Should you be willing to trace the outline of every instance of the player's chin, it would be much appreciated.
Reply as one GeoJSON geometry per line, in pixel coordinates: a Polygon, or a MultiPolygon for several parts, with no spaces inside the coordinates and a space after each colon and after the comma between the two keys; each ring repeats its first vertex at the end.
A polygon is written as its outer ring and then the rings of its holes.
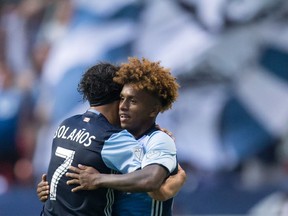
{"type": "Polygon", "coordinates": [[[125,129],[129,130],[131,127],[128,121],[126,120],[122,121],[121,119],[120,124],[121,122],[121,127],[125,129]]]}

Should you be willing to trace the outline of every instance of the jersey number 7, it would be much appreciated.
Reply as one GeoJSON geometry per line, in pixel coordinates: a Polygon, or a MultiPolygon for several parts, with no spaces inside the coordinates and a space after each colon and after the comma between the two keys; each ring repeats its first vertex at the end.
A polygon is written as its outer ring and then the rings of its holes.
{"type": "Polygon", "coordinates": [[[75,151],[67,149],[61,147],[57,147],[55,154],[57,156],[64,158],[64,162],[56,169],[52,177],[51,183],[50,196],[50,200],[56,200],[56,198],[57,186],[60,179],[68,169],[70,165],[71,165],[74,158],[75,151]]]}

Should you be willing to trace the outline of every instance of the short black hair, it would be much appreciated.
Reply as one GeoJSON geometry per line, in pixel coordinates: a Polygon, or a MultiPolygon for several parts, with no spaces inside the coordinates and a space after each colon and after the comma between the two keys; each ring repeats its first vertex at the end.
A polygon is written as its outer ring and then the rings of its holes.
{"type": "Polygon", "coordinates": [[[79,93],[83,95],[83,100],[86,101],[87,99],[91,106],[97,106],[107,104],[119,99],[120,99],[120,93],[123,86],[114,82],[113,79],[116,73],[119,69],[119,66],[114,65],[110,63],[105,63],[101,62],[91,67],[83,74],[77,89],[79,93]]]}

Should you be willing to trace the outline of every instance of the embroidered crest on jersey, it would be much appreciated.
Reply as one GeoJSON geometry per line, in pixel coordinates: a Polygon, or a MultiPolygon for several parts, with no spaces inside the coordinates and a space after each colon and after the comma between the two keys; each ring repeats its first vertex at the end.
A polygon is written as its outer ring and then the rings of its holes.
{"type": "Polygon", "coordinates": [[[161,152],[159,151],[150,151],[146,153],[146,158],[150,159],[154,159],[160,156],[161,154],[161,152]]]}
{"type": "Polygon", "coordinates": [[[141,161],[143,158],[144,152],[143,154],[143,149],[140,147],[135,147],[134,150],[134,155],[135,155],[137,159],[141,161]]]}

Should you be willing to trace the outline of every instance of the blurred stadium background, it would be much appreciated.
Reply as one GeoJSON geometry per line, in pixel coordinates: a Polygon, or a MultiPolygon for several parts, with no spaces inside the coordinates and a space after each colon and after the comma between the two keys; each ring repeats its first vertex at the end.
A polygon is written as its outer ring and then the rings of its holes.
{"type": "Polygon", "coordinates": [[[288,216],[288,138],[288,2],[284,0],[150,0],[143,1],[131,0],[107,0],[103,1],[77,0],[0,0],[0,216],[30,216],[39,215],[41,204],[37,199],[35,190],[42,173],[46,172],[49,159],[52,136],[57,124],[66,117],[85,110],[88,104],[83,104],[76,90],[78,82],[84,70],[100,61],[111,61],[115,63],[126,61],[128,56],[144,57],[156,61],[171,69],[181,85],[180,96],[173,109],[160,116],[158,123],[172,132],[176,138],[179,160],[189,176],[186,183],[175,199],[174,210],[175,215],[227,215],[288,216]]]}

